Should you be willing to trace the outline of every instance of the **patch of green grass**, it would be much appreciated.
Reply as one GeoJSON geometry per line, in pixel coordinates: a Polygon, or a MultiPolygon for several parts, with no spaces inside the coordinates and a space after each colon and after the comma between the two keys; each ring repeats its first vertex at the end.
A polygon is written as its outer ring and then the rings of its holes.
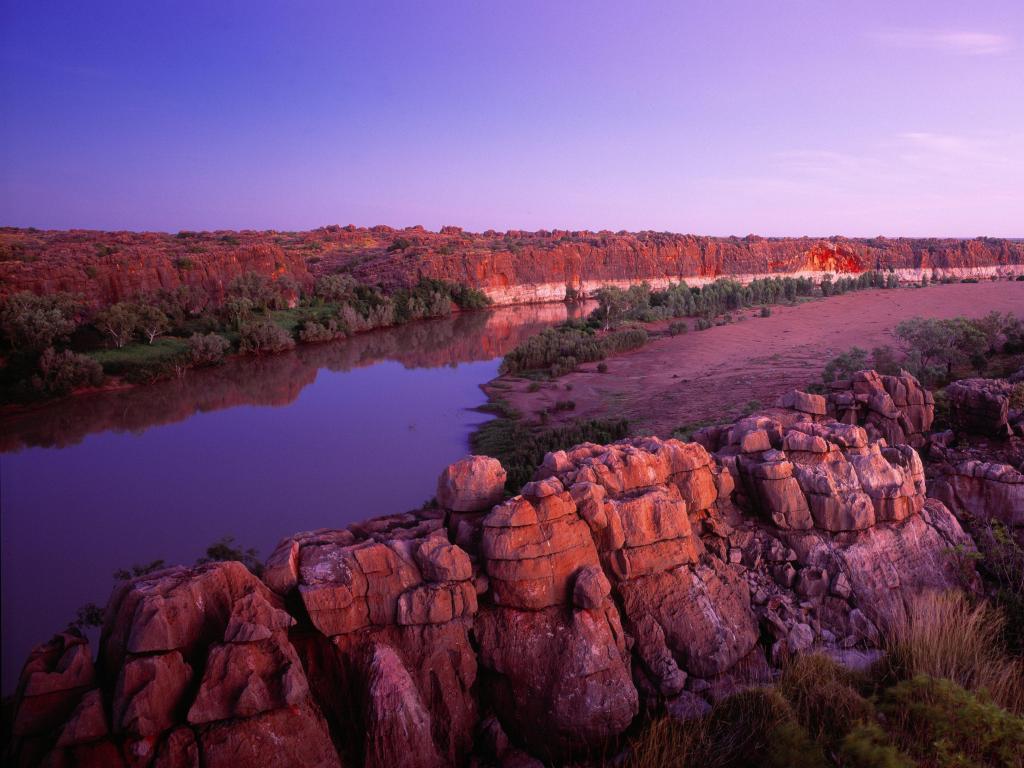
{"type": "Polygon", "coordinates": [[[152,345],[143,343],[131,343],[122,348],[114,348],[94,350],[86,354],[101,364],[106,374],[130,377],[134,374],[153,373],[163,366],[186,354],[188,350],[187,340],[177,337],[165,337],[156,340],[152,345]]]}

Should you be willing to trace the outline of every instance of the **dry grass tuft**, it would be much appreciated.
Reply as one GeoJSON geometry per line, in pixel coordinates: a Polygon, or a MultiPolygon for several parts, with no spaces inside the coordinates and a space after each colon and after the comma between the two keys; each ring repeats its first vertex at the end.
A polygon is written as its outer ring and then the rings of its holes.
{"type": "Polygon", "coordinates": [[[1014,713],[1024,713],[1024,663],[1007,655],[1004,640],[1004,618],[1002,612],[985,603],[971,604],[961,592],[927,593],[911,600],[905,618],[890,627],[886,639],[887,656],[890,673],[899,680],[921,675],[952,680],[967,690],[984,691],[996,703],[1014,713]]]}

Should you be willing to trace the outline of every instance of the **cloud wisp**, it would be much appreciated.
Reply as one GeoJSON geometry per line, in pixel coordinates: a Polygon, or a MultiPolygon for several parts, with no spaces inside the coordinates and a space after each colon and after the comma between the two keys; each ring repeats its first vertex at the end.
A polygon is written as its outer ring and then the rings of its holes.
{"type": "Polygon", "coordinates": [[[896,29],[879,32],[874,36],[876,40],[890,47],[935,51],[945,53],[974,56],[996,55],[1008,52],[1014,46],[1011,38],[1005,35],[987,32],[959,30],[896,29]]]}

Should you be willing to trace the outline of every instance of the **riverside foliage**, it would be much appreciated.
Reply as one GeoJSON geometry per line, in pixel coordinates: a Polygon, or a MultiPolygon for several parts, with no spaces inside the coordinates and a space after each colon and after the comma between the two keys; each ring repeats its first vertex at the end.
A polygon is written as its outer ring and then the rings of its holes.
{"type": "Polygon", "coordinates": [[[40,297],[23,291],[0,301],[0,353],[6,358],[0,366],[0,387],[6,401],[26,401],[100,385],[104,376],[116,375],[137,383],[176,375],[190,367],[215,363],[230,351],[246,354],[275,353],[302,343],[326,341],[367,330],[450,314],[453,309],[479,309],[491,303],[485,294],[470,287],[441,280],[423,279],[413,286],[386,291],[341,274],[324,275],[306,292],[288,275],[273,279],[251,272],[234,279],[221,303],[201,290],[189,286],[123,301],[93,312],[77,297],[66,293],[40,297]]]}

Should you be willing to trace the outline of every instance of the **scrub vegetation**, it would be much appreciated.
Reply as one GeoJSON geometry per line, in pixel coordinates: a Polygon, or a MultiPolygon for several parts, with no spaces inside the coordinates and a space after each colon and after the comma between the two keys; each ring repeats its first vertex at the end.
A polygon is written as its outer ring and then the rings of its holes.
{"type": "Polygon", "coordinates": [[[471,310],[487,306],[491,302],[481,291],[443,280],[422,279],[415,286],[389,291],[356,282],[352,277],[335,273],[321,277],[306,291],[287,275],[273,279],[251,272],[234,279],[220,304],[200,290],[186,286],[113,304],[91,312],[78,297],[67,294],[39,296],[24,291],[4,298],[0,305],[0,387],[5,402],[27,402],[102,385],[108,376],[136,384],[177,375],[192,367],[216,364],[229,353],[270,354],[290,349],[296,344],[328,341],[364,331],[450,314],[454,309],[471,310]]]}

